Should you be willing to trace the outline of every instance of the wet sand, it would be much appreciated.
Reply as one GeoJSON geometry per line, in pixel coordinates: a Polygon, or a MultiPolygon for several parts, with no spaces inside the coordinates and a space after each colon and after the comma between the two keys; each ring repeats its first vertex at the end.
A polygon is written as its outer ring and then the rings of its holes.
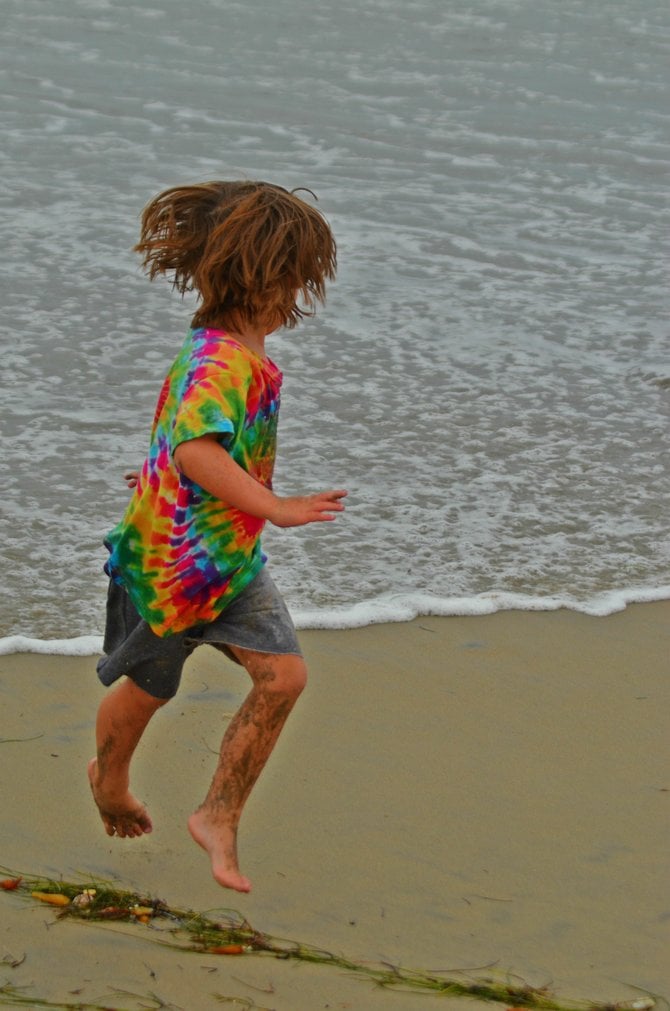
{"type": "MultiPolygon", "coordinates": [[[[15,871],[66,877],[97,875],[197,910],[236,908],[258,929],[366,960],[430,969],[478,969],[489,964],[570,999],[623,1000],[639,996],[634,986],[670,997],[669,742],[667,733],[669,604],[639,604],[604,619],[567,612],[510,612],[481,617],[433,618],[346,631],[301,633],[312,679],[245,813],[240,838],[241,867],[254,883],[251,896],[222,891],[211,879],[205,855],[189,840],[184,821],[205,792],[222,729],[247,689],[243,673],[206,647],[190,660],[179,697],[158,713],[138,754],[133,787],[151,810],[155,831],[139,841],[107,838],[89,796],[84,767],[92,752],[95,709],[103,691],[93,673],[95,659],[20,655],[0,657],[2,819],[0,864],[15,871]]],[[[439,997],[383,991],[328,966],[311,966],[252,956],[234,959],[169,951],[149,942],[150,927],[123,934],[112,928],[56,920],[52,912],[9,893],[0,895],[0,980],[52,1001],[91,1001],[115,989],[157,995],[168,1004],[193,1011],[236,1006],[295,1011],[429,1008],[439,997]],[[221,1004],[217,994],[239,1002],[221,1004]]],[[[106,998],[109,1007],[140,1007],[139,1001],[106,998]]]]}

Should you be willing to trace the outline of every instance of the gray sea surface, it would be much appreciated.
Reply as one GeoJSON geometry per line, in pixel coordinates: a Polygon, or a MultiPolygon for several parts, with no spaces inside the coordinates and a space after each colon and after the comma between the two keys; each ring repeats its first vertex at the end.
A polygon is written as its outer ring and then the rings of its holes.
{"type": "Polygon", "coordinates": [[[350,624],[425,611],[448,613],[491,606],[572,606],[602,614],[632,599],[670,594],[668,423],[670,408],[668,269],[670,134],[670,6],[653,0],[299,0],[0,0],[0,195],[3,221],[2,320],[2,634],[58,639],[101,632],[104,606],[103,535],[120,517],[128,494],[120,474],[142,460],[157,392],[194,309],[159,283],[148,284],[131,252],[142,206],[166,185],[216,178],[260,178],[313,190],[338,239],[340,270],[324,311],[299,329],[272,337],[269,352],[285,372],[277,489],[286,492],[348,487],[350,508],[337,522],[284,532],[268,528],[265,544],[276,579],[302,624],[350,624]]]}

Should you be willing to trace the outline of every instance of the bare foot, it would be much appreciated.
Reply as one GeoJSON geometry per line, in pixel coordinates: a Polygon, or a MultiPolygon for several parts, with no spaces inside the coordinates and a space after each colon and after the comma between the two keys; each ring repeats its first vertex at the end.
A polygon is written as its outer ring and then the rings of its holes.
{"type": "Polygon", "coordinates": [[[88,775],[93,797],[97,806],[106,831],[109,836],[128,837],[137,837],[152,831],[152,823],[146,808],[128,790],[120,791],[105,790],[99,772],[97,759],[93,757],[88,766],[88,775]]]}
{"type": "Polygon", "coordinates": [[[200,807],[188,820],[189,831],[193,838],[210,856],[213,876],[221,886],[245,893],[251,891],[251,882],[240,873],[237,860],[236,830],[225,824],[217,823],[211,820],[204,809],[200,807]]]}

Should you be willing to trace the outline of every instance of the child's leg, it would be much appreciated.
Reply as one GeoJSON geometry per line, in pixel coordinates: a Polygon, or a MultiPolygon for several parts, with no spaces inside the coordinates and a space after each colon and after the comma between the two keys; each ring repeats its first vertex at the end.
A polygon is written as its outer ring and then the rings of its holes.
{"type": "Polygon", "coordinates": [[[152,822],[144,806],[129,792],[129,771],[131,759],[141,737],[152,716],[168,700],[154,697],[137,686],[130,678],[124,677],[120,683],[105,696],[99,708],[96,725],[97,755],[89,764],[88,771],[92,791],[108,836],[135,837],[151,831],[152,822]]]}
{"type": "Polygon", "coordinates": [[[286,720],[306,683],[306,669],[302,657],[295,655],[270,655],[235,647],[230,647],[253,679],[253,688],[231,722],[222,741],[219,760],[212,782],[204,802],[189,819],[189,829],[195,841],[210,854],[214,878],[222,885],[246,893],[251,887],[249,880],[240,873],[237,858],[237,828],[246,801],[273,749],[286,720]]]}

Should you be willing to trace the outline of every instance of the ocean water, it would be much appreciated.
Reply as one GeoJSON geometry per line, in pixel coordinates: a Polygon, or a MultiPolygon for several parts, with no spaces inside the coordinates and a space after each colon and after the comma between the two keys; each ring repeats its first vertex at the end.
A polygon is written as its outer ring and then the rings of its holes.
{"type": "Polygon", "coordinates": [[[4,648],[96,650],[102,628],[105,592],[103,534],[118,520],[127,497],[122,471],[141,462],[160,381],[187,329],[193,304],[144,279],[132,254],[141,207],[166,185],[213,178],[252,177],[313,189],[339,240],[340,271],[324,310],[301,328],[272,337],[269,351],[285,373],[276,488],[287,492],[348,487],[349,510],[335,523],[288,531],[268,529],[264,547],[299,625],[345,626],[424,613],[474,613],[506,607],[568,607],[603,615],[632,601],[670,597],[668,422],[670,413],[668,293],[670,9],[656,0],[393,0],[189,0],[4,0],[0,56],[0,191],[4,224],[2,285],[2,602],[0,632],[4,648]]]}

